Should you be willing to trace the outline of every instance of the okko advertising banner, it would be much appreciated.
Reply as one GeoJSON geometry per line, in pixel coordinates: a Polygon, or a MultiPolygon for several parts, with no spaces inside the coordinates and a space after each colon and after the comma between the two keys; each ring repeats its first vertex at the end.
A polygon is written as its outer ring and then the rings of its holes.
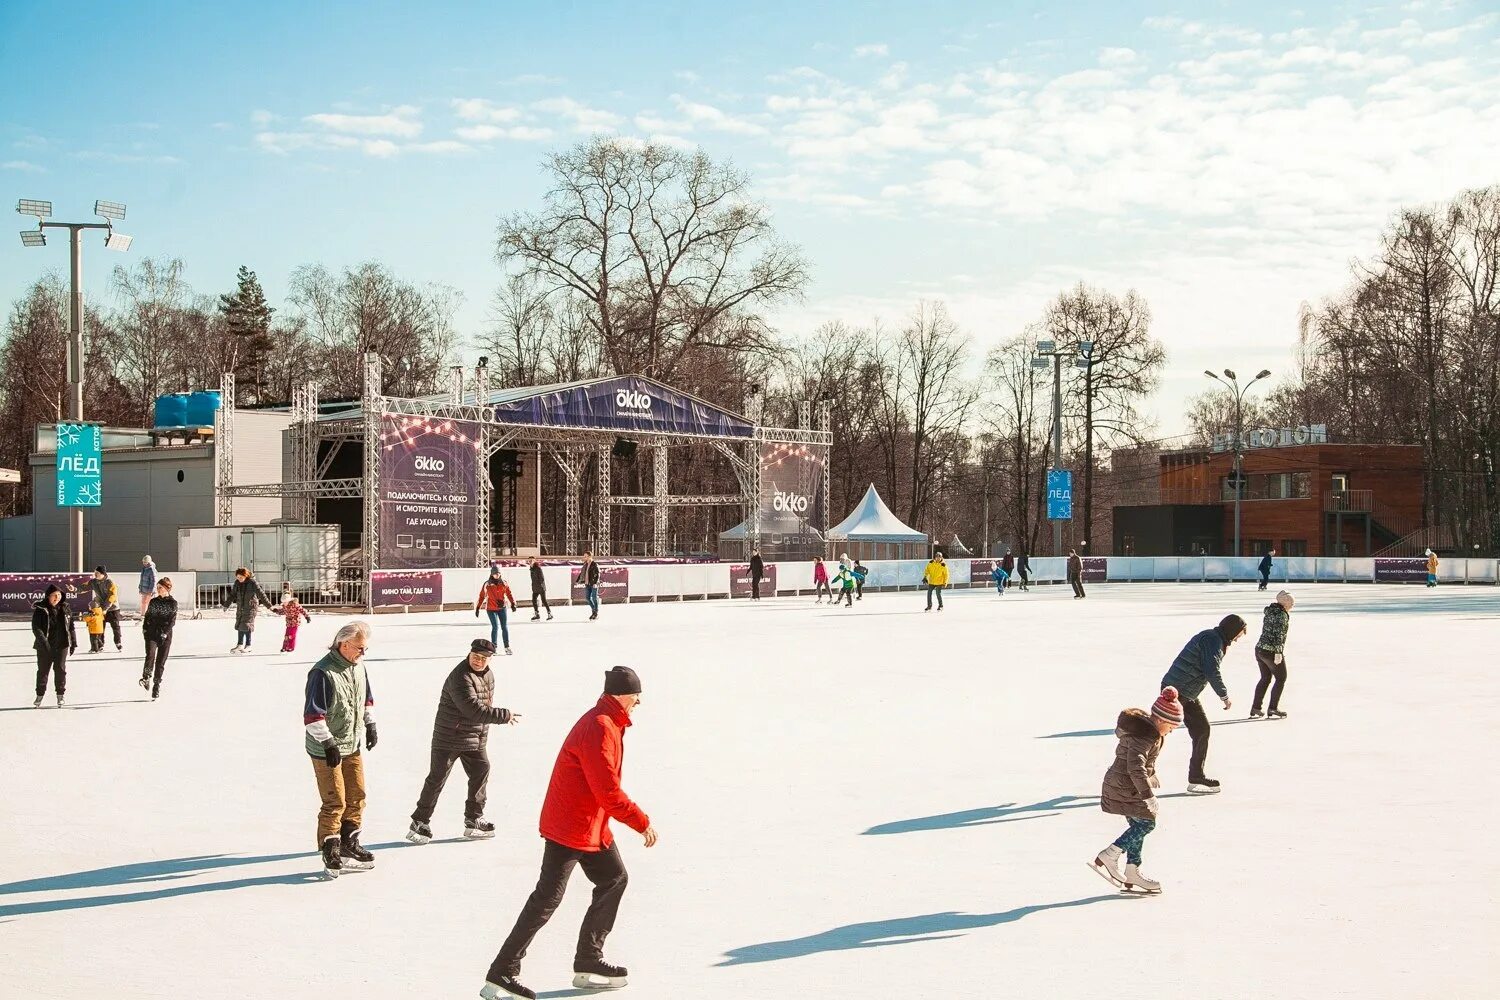
{"type": "Polygon", "coordinates": [[[1415,558],[1374,558],[1374,583],[1425,583],[1427,579],[1426,559],[1421,557],[1415,558]]]}
{"type": "Polygon", "coordinates": [[[981,584],[993,588],[996,582],[990,577],[995,566],[999,564],[999,560],[991,559],[970,559],[970,579],[972,584],[981,584]]]}
{"type": "Polygon", "coordinates": [[[1103,583],[1107,581],[1108,562],[1107,557],[1081,557],[1083,582],[1090,583],[1103,583]]]}
{"type": "Polygon", "coordinates": [[[473,422],[397,415],[383,417],[378,470],[380,519],[378,565],[384,569],[468,567],[476,564],[478,539],[477,508],[480,468],[478,428],[473,422]]]}
{"type": "Polygon", "coordinates": [[[1070,470],[1049,469],[1047,473],[1047,519],[1052,520],[1072,520],[1072,498],[1071,494],[1072,474],[1070,470]]]}
{"type": "Polygon", "coordinates": [[[371,574],[371,601],[373,607],[400,606],[434,606],[443,604],[442,572],[437,570],[421,570],[417,571],[376,571],[371,574]]]}
{"type": "MultiPolygon", "coordinates": [[[[86,609],[88,601],[86,596],[88,584],[92,579],[92,574],[59,573],[55,574],[33,573],[0,574],[0,613],[30,613],[35,603],[43,599],[47,587],[53,584],[65,589],[70,584],[76,588],[77,593],[64,595],[74,610],[81,612],[86,609]]],[[[28,635],[27,644],[31,641],[28,635]]]]}
{"type": "MultiPolygon", "coordinates": [[[[604,604],[627,603],[629,594],[628,579],[628,568],[623,566],[599,566],[599,601],[604,604]]],[[[573,603],[583,603],[586,599],[585,587],[581,582],[581,568],[575,567],[572,570],[572,582],[571,593],[573,603]]]]}
{"type": "Polygon", "coordinates": [[[63,423],[57,425],[56,463],[57,507],[96,507],[102,504],[102,437],[101,426],[96,424],[63,423]]]}
{"type": "MultiPolygon", "coordinates": [[[[748,563],[731,565],[730,594],[732,598],[749,598],[753,596],[752,582],[748,563]]],[[[776,596],[777,569],[775,564],[765,564],[764,574],[760,582],[760,596],[763,598],[776,596]]]]}
{"type": "Polygon", "coordinates": [[[767,442],[761,445],[760,462],[761,487],[757,514],[759,535],[797,535],[820,534],[829,526],[823,493],[823,472],[827,459],[827,446],[767,442]]]}

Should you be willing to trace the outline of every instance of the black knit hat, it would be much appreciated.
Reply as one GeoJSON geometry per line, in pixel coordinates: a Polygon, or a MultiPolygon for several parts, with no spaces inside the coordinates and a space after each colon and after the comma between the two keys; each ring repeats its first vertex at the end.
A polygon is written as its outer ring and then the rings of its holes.
{"type": "Polygon", "coordinates": [[[471,653],[481,653],[489,655],[493,655],[496,650],[494,643],[487,639],[480,638],[472,641],[471,648],[471,653]]]}
{"type": "Polygon", "coordinates": [[[101,565],[97,565],[95,571],[100,574],[106,576],[108,575],[105,566],[101,565]]]}
{"type": "Polygon", "coordinates": [[[639,678],[634,670],[625,666],[616,666],[605,672],[605,686],[604,693],[610,695],[622,695],[639,694],[643,691],[639,678]]]}
{"type": "Polygon", "coordinates": [[[1217,627],[1219,633],[1223,641],[1227,644],[1246,631],[1247,627],[1246,622],[1238,615],[1232,614],[1223,618],[1217,627]]]}

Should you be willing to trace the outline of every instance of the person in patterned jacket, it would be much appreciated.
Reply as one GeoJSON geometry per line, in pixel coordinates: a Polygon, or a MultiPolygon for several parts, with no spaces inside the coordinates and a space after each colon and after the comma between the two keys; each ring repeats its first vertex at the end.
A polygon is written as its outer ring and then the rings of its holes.
{"type": "Polygon", "coordinates": [[[1265,715],[1273,719],[1284,719],[1288,714],[1278,708],[1287,677],[1285,646],[1289,628],[1290,612],[1295,603],[1291,593],[1284,590],[1278,593],[1274,602],[1265,608],[1263,618],[1263,629],[1255,649],[1255,656],[1261,677],[1255,689],[1250,718],[1261,718],[1263,699],[1269,686],[1270,698],[1265,715]]]}

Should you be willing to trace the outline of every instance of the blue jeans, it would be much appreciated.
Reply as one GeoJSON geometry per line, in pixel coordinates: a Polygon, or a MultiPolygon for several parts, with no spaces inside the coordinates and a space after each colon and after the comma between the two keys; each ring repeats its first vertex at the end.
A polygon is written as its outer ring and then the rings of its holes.
{"type": "Polygon", "coordinates": [[[491,610],[487,612],[491,627],[491,642],[497,648],[509,648],[507,613],[503,606],[499,611],[491,610]],[[503,636],[503,647],[498,642],[503,636]]]}
{"type": "Polygon", "coordinates": [[[1142,850],[1144,838],[1156,827],[1156,820],[1152,818],[1140,818],[1128,817],[1128,829],[1113,843],[1125,851],[1127,863],[1140,865],[1142,861],[1142,850]]]}
{"type": "Polygon", "coordinates": [[[591,609],[592,615],[597,615],[599,610],[598,586],[588,586],[586,589],[586,600],[591,609]]]}
{"type": "Polygon", "coordinates": [[[942,586],[927,584],[927,610],[932,609],[933,596],[936,595],[939,610],[943,609],[943,605],[942,586]]]}
{"type": "Polygon", "coordinates": [[[252,632],[248,630],[237,630],[237,646],[242,646],[247,649],[251,647],[252,632]]]}

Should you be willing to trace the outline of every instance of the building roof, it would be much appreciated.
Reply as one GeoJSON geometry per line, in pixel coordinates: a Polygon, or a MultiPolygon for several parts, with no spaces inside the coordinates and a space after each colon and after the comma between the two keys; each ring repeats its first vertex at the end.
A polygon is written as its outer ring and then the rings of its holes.
{"type": "Polygon", "coordinates": [[[829,530],[829,536],[854,541],[886,542],[895,543],[928,541],[928,535],[906,525],[888,509],[871,483],[866,493],[847,518],[829,530]]]}

